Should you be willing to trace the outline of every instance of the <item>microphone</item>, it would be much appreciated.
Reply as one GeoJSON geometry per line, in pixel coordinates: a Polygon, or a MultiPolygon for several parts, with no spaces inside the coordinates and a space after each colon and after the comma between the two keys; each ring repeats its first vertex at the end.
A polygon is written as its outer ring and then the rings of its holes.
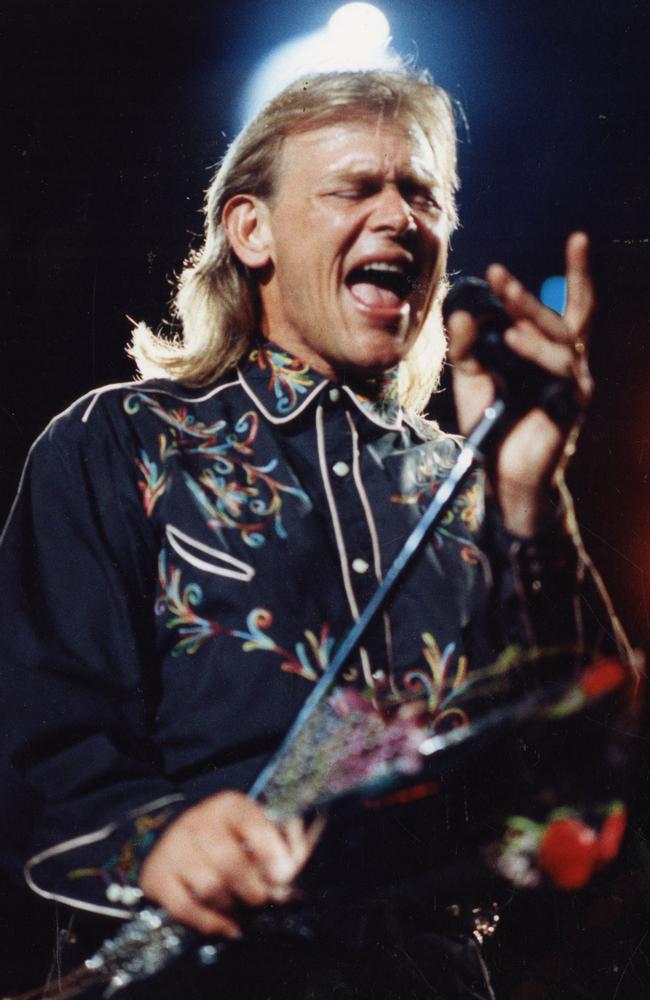
{"type": "Polygon", "coordinates": [[[470,313],[478,322],[479,330],[472,352],[477,361],[494,377],[498,388],[514,415],[521,416],[535,407],[540,407],[562,428],[574,421],[579,411],[576,387],[572,380],[555,376],[511,350],[503,339],[503,334],[512,324],[512,320],[499,299],[492,291],[487,281],[474,277],[464,277],[457,280],[449,290],[443,304],[443,318],[446,324],[453,312],[462,311],[470,313]]]}

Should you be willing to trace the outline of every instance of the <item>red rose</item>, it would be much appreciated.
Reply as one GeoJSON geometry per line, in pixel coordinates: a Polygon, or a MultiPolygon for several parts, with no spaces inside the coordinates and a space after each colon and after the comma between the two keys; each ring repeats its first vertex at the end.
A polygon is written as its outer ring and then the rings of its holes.
{"type": "Polygon", "coordinates": [[[581,677],[580,685],[584,693],[590,697],[597,697],[616,688],[625,680],[626,670],[622,663],[615,659],[603,659],[586,668],[581,677]]]}
{"type": "Polygon", "coordinates": [[[594,830],[575,817],[557,818],[551,822],[544,833],[539,850],[539,868],[549,876],[558,888],[569,890],[581,888],[590,878],[600,855],[599,842],[594,830]]]}
{"type": "Polygon", "coordinates": [[[608,863],[617,856],[626,827],[627,817],[626,809],[619,807],[610,813],[605,819],[598,838],[598,860],[602,863],[608,863]]]}

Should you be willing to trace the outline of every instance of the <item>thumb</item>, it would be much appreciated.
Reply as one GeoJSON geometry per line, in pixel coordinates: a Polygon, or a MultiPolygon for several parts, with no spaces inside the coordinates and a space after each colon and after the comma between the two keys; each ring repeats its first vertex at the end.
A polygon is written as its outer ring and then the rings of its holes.
{"type": "Polygon", "coordinates": [[[462,365],[467,374],[477,374],[483,370],[471,353],[478,333],[478,325],[474,317],[468,312],[464,310],[459,310],[452,313],[447,322],[447,330],[449,346],[448,353],[450,363],[456,366],[462,365]]]}

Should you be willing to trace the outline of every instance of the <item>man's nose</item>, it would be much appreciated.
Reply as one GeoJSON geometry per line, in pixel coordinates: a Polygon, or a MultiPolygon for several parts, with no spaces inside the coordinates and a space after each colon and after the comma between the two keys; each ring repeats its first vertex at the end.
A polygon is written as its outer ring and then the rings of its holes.
{"type": "Polygon", "coordinates": [[[417,227],[411,206],[396,186],[388,185],[378,194],[378,201],[374,211],[372,220],[374,228],[387,231],[395,235],[401,236],[410,233],[414,233],[417,227]]]}

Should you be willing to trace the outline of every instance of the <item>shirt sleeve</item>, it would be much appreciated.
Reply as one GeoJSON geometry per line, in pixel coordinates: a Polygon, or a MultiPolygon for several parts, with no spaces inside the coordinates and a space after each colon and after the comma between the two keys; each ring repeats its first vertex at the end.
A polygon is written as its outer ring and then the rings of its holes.
{"type": "Polygon", "coordinates": [[[123,425],[96,407],[89,422],[84,422],[79,404],[51,424],[32,449],[0,547],[0,571],[5,582],[1,613],[3,691],[0,728],[4,742],[3,816],[10,817],[1,860],[14,878],[26,863],[27,882],[41,895],[99,912],[123,916],[136,898],[138,860],[183,806],[183,792],[164,777],[155,745],[149,737],[152,713],[150,673],[155,667],[151,610],[156,544],[141,508],[123,425]]]}
{"type": "Polygon", "coordinates": [[[497,689],[513,700],[511,731],[501,750],[501,764],[496,768],[508,777],[506,782],[495,780],[490,790],[490,803],[500,802],[501,813],[483,847],[483,855],[496,873],[520,888],[552,887],[569,890],[583,887],[600,867],[616,856],[625,829],[629,766],[638,717],[642,659],[630,646],[598,572],[583,546],[569,493],[562,483],[557,496],[557,511],[535,536],[521,539],[506,530],[495,508],[489,506],[482,539],[492,575],[484,618],[499,650],[502,671],[497,689]]]}
{"type": "Polygon", "coordinates": [[[491,614],[499,633],[498,641],[502,646],[514,643],[523,647],[568,645],[593,657],[615,653],[626,661],[634,660],[634,655],[602,580],[582,542],[571,497],[563,481],[556,493],[553,513],[532,537],[520,537],[510,532],[504,525],[493,500],[488,501],[482,543],[490,561],[492,577],[491,614]]]}

